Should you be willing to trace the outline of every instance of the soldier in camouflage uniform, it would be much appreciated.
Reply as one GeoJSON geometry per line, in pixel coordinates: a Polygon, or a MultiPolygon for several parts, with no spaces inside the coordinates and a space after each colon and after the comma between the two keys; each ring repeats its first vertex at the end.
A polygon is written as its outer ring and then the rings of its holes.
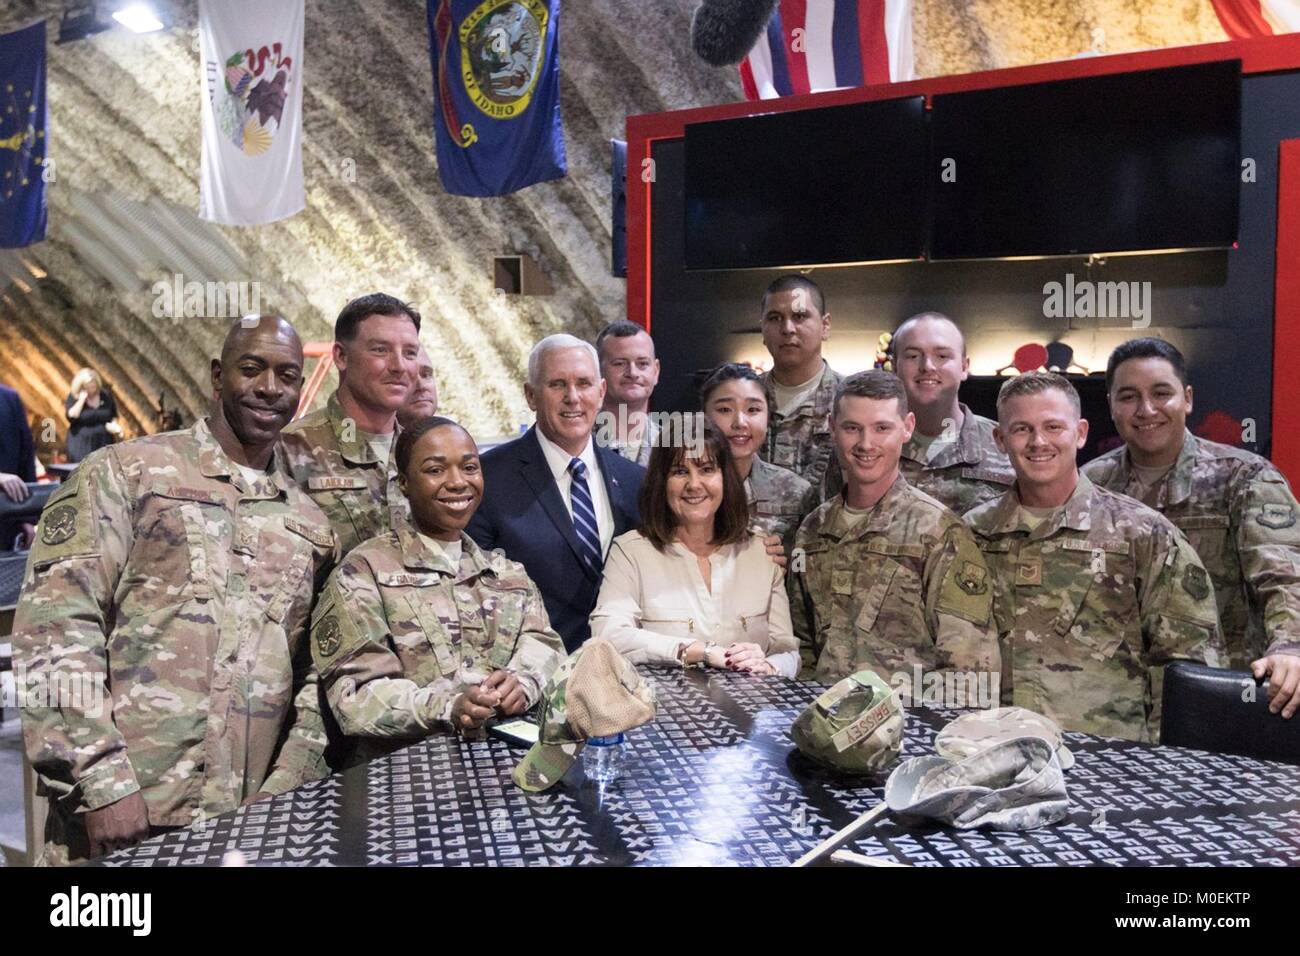
{"type": "Polygon", "coordinates": [[[780,538],[784,555],[792,554],[797,531],[804,518],[819,506],[817,492],[810,484],[791,471],[754,457],[750,473],[744,484],[748,500],[751,529],[765,536],[776,536],[780,538]]]}
{"type": "MultiPolygon", "coordinates": [[[[910,483],[961,515],[983,502],[1000,498],[1014,482],[1015,475],[1005,455],[998,449],[992,434],[996,423],[977,415],[958,400],[959,389],[970,373],[963,334],[951,319],[936,312],[924,312],[905,320],[894,333],[891,344],[895,368],[906,389],[910,409],[917,417],[917,427],[901,452],[900,468],[910,483]]],[[[839,492],[843,481],[834,463],[828,470],[823,496],[824,500],[839,492]]]]}
{"type": "Polygon", "coordinates": [[[473,438],[451,420],[426,417],[401,434],[396,454],[403,490],[410,498],[414,525],[372,539],[355,548],[332,575],[318,605],[313,624],[313,652],[329,704],[344,733],[363,739],[356,758],[369,758],[426,735],[450,730],[477,731],[489,716],[521,714],[538,702],[542,686],[564,656],[563,641],[550,626],[541,595],[520,564],[480,549],[463,530],[482,497],[483,479],[473,438]]]}
{"type": "Polygon", "coordinates": [[[871,669],[915,703],[913,671],[940,675],[962,700],[944,701],[953,706],[967,706],[982,674],[986,691],[995,695],[1001,663],[991,619],[992,588],[985,564],[969,530],[956,515],[929,496],[911,487],[898,471],[899,452],[910,434],[913,422],[900,381],[888,371],[872,370],[847,377],[836,398],[832,422],[837,455],[848,479],[844,493],[824,503],[801,524],[791,565],[791,611],[795,634],[801,639],[805,676],[812,670],[819,681],[830,684],[859,670],[871,669]]]}
{"type": "Polygon", "coordinates": [[[765,382],[749,365],[732,363],[720,366],[711,373],[700,389],[700,404],[707,417],[727,441],[733,456],[733,464],[745,487],[751,531],[766,536],[780,539],[782,552],[777,563],[784,564],[793,547],[795,533],[804,517],[817,507],[819,500],[814,486],[790,470],[767,462],[758,456],[768,432],[768,422],[774,399],[770,382],[765,382]]]}
{"type": "Polygon", "coordinates": [[[649,403],[659,378],[660,362],[656,356],[654,341],[642,327],[624,319],[609,323],[598,334],[594,343],[598,354],[600,373],[607,383],[600,416],[613,427],[606,425],[596,428],[594,435],[597,441],[627,460],[646,468],[652,450],[659,442],[659,427],[649,415],[649,403]]]}
{"type": "Polygon", "coordinates": [[[294,479],[325,512],[345,554],[362,541],[403,526],[409,519],[407,503],[397,487],[397,471],[390,454],[400,431],[396,417],[414,387],[419,373],[419,314],[410,305],[378,292],[348,302],[336,320],[333,359],[339,370],[339,385],[324,408],[308,414],[285,429],[281,441],[294,479]]]}
{"type": "Polygon", "coordinates": [[[1088,463],[1082,470],[1098,486],[1126,494],[1161,512],[1185,534],[1210,574],[1227,652],[1227,667],[1252,670],[1257,678],[1269,677],[1270,709],[1290,719],[1300,704],[1300,506],[1282,474],[1266,459],[1245,450],[1195,437],[1185,426],[1193,401],[1182,354],[1161,339],[1142,338],[1123,343],[1108,361],[1107,380],[1112,418],[1126,444],[1088,463]]]}
{"type": "Polygon", "coordinates": [[[296,409],[302,372],[302,347],[290,324],[269,315],[233,328],[211,373],[218,398],[210,415],[190,428],[106,447],[86,458],[51,498],[42,516],[17,611],[13,641],[16,668],[23,677],[23,718],[27,752],[50,806],[43,863],[67,863],[129,845],[160,828],[186,826],[266,794],[281,793],[323,775],[324,730],[307,638],[313,593],[338,555],[326,518],[289,479],[274,448],[280,430],[296,409]]]}
{"type": "Polygon", "coordinates": [[[1187,540],[1165,517],[1131,499],[1096,487],[1078,472],[1074,457],[1087,436],[1087,422],[1079,417],[1079,397],[1067,379],[1053,373],[1027,373],[1005,383],[1000,391],[998,440],[1016,468],[1017,485],[998,501],[988,502],[965,515],[985,555],[996,589],[994,604],[1003,660],[1002,702],[1042,713],[1066,729],[1151,742],[1158,741],[1164,666],[1177,658],[1218,666],[1222,646],[1209,576],[1187,540]]]}
{"type": "Polygon", "coordinates": [[[800,275],[786,275],[771,283],[762,297],[762,339],[773,360],[773,368],[762,376],[765,385],[769,382],[775,396],[762,456],[769,463],[791,470],[819,490],[833,455],[829,418],[832,402],[842,379],[822,358],[822,343],[829,338],[830,322],[821,290],[812,280],[800,275]]]}
{"type": "Polygon", "coordinates": [[[418,371],[414,386],[397,414],[399,428],[406,428],[419,419],[436,415],[438,408],[438,393],[434,367],[425,347],[421,344],[417,356],[418,371]]]}

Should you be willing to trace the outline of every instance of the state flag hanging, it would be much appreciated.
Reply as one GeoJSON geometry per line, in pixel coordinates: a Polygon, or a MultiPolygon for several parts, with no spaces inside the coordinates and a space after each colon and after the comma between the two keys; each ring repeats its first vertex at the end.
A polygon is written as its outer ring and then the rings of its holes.
{"type": "Polygon", "coordinates": [[[204,79],[200,184],[200,218],[221,224],[247,226],[266,224],[291,216],[304,209],[305,199],[302,159],[302,107],[304,0],[199,0],[199,29],[204,79]]]}
{"type": "Polygon", "coordinates": [[[1212,0],[1212,4],[1226,34],[1232,39],[1246,39],[1265,36],[1271,36],[1300,31],[1300,0],[1212,0]]]}
{"type": "Polygon", "coordinates": [[[23,29],[0,35],[0,248],[24,247],[43,240],[46,235],[48,217],[45,172],[54,168],[47,167],[46,40],[45,24],[42,20],[23,29]]]}
{"type": "Polygon", "coordinates": [[[561,0],[428,0],[427,9],[434,95],[434,125],[439,177],[448,193],[479,197],[502,195],[567,174],[559,98],[558,34],[561,0]]]}
{"type": "Polygon", "coordinates": [[[747,99],[756,100],[835,89],[913,80],[912,0],[780,0],[766,29],[740,67],[742,86],[747,99]]]}

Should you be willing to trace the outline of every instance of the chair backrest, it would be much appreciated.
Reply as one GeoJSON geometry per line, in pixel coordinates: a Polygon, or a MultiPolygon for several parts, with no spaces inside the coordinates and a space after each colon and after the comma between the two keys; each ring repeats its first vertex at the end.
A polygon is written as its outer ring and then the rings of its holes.
{"type": "Polygon", "coordinates": [[[1259,758],[1300,765],[1300,714],[1288,720],[1269,712],[1266,688],[1257,682],[1250,672],[1213,668],[1180,660],[1167,666],[1164,673],[1160,740],[1162,744],[1259,758]]]}
{"type": "Polygon", "coordinates": [[[23,520],[35,522],[39,517],[50,495],[60,486],[57,482],[42,482],[38,483],[26,483],[30,494],[24,502],[12,502],[5,495],[0,495],[0,518],[8,520],[23,520]]]}

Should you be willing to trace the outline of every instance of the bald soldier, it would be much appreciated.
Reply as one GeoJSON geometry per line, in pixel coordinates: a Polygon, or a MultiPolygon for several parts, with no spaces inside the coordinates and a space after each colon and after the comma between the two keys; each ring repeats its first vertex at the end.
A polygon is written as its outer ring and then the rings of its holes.
{"type": "Polygon", "coordinates": [[[842,378],[822,358],[822,348],[830,333],[830,318],[820,286],[803,275],[784,275],[769,284],[761,300],[761,329],[764,344],[772,358],[772,369],[763,374],[763,381],[771,385],[775,400],[761,457],[766,461],[795,473],[820,490],[828,466],[833,460],[832,442],[828,423],[831,404],[842,378]]]}
{"type": "Polygon", "coordinates": [[[398,426],[402,429],[409,428],[414,422],[426,417],[436,415],[438,408],[438,394],[434,367],[425,347],[421,343],[417,355],[417,370],[413,386],[406,400],[397,413],[398,426]]]}
{"type": "Polygon", "coordinates": [[[340,381],[325,408],[309,414],[285,428],[281,441],[293,478],[327,516],[345,554],[363,541],[409,522],[409,507],[397,487],[397,471],[391,455],[399,428],[397,413],[407,401],[418,373],[420,315],[414,308],[390,295],[375,293],[352,300],[343,307],[336,321],[332,355],[340,381]]]}
{"type": "Polygon", "coordinates": [[[916,415],[917,427],[901,454],[901,468],[910,482],[961,515],[983,502],[1001,497],[1016,478],[1009,461],[993,441],[994,422],[977,415],[957,399],[960,386],[969,376],[970,361],[961,331],[951,319],[937,312],[923,312],[906,320],[893,335],[892,346],[896,370],[907,391],[909,407],[916,415]]]}
{"type": "Polygon", "coordinates": [[[1043,713],[1066,729],[1149,742],[1158,742],[1164,667],[1179,659],[1219,666],[1222,645],[1209,575],[1189,543],[1166,517],[1130,498],[1099,488],[1077,470],[1076,455],[1087,439],[1088,422],[1081,418],[1079,396],[1069,381],[1059,374],[1032,372],[1007,380],[999,391],[996,441],[1009,457],[1017,475],[1016,484],[1002,498],[983,504],[966,515],[983,551],[996,588],[995,613],[1003,660],[1002,702],[1043,713]]]}
{"type": "Polygon", "coordinates": [[[43,513],[17,610],[13,640],[16,669],[23,680],[23,720],[27,753],[50,805],[43,863],[68,863],[125,847],[163,829],[184,826],[321,777],[325,737],[307,637],[313,594],[338,556],[326,517],[295,487],[274,447],[297,406],[304,357],[298,335],[282,317],[251,317],[232,328],[211,371],[214,399],[210,414],[190,428],[105,447],[85,459],[51,498],[43,513]]]}
{"type": "Polygon", "coordinates": [[[1183,531],[1205,565],[1213,585],[1230,668],[1251,669],[1256,678],[1269,680],[1270,710],[1290,719],[1300,705],[1300,507],[1285,478],[1268,460],[1245,450],[1195,437],[1186,426],[1193,398],[1182,354],[1171,344],[1154,337],[1126,341],[1113,352],[1107,365],[1107,389],[1112,420],[1126,444],[1085,465],[1083,471],[1096,485],[1128,495],[1161,512],[1183,531]]]}
{"type": "Polygon", "coordinates": [[[987,706],[996,701],[1001,662],[991,618],[992,588],[984,561],[969,530],[952,511],[909,484],[899,471],[899,454],[915,428],[903,385],[892,373],[876,370],[849,375],[838,389],[832,407],[830,426],[837,456],[847,480],[843,491],[806,517],[798,532],[792,562],[792,621],[803,652],[805,677],[811,672],[828,684],[868,667],[920,704],[908,690],[920,684],[915,673],[939,675],[955,692],[941,702],[948,706],[987,706]],[[969,694],[982,683],[991,700],[981,701],[969,694]]]}
{"type": "MultiPolygon", "coordinates": [[[[949,317],[937,312],[922,312],[904,321],[893,334],[891,348],[897,373],[907,392],[909,409],[916,415],[916,428],[901,452],[900,467],[908,481],[960,515],[986,501],[998,498],[1014,483],[1015,473],[993,439],[994,422],[977,415],[958,400],[960,386],[969,376],[970,361],[960,329],[949,317]]],[[[823,494],[826,498],[839,491],[842,480],[837,467],[829,468],[823,494]]]]}

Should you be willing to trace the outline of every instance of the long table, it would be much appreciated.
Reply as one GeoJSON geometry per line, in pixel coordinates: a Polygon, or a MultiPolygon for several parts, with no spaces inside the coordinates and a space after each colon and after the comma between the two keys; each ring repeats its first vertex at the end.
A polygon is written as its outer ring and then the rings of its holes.
{"type": "MultiPolygon", "coordinates": [[[[883,799],[884,778],[849,778],[821,770],[799,755],[787,733],[795,717],[822,689],[816,684],[727,673],[644,667],[660,701],[655,721],[628,734],[631,758],[624,777],[603,789],[584,779],[580,760],[560,784],[541,794],[525,793],[509,777],[523,751],[494,738],[474,743],[443,734],[275,798],[145,842],[100,861],[109,866],[217,865],[234,849],[251,865],[418,866],[787,865],[883,799]]],[[[902,822],[887,814],[848,850],[915,866],[1115,865],[1300,865],[1300,766],[1068,733],[1065,738],[1077,761],[1065,776],[1073,807],[1067,821],[1024,833],[968,831],[902,822]]],[[[933,737],[958,711],[915,708],[907,712],[904,757],[933,753],[933,737]]]]}

